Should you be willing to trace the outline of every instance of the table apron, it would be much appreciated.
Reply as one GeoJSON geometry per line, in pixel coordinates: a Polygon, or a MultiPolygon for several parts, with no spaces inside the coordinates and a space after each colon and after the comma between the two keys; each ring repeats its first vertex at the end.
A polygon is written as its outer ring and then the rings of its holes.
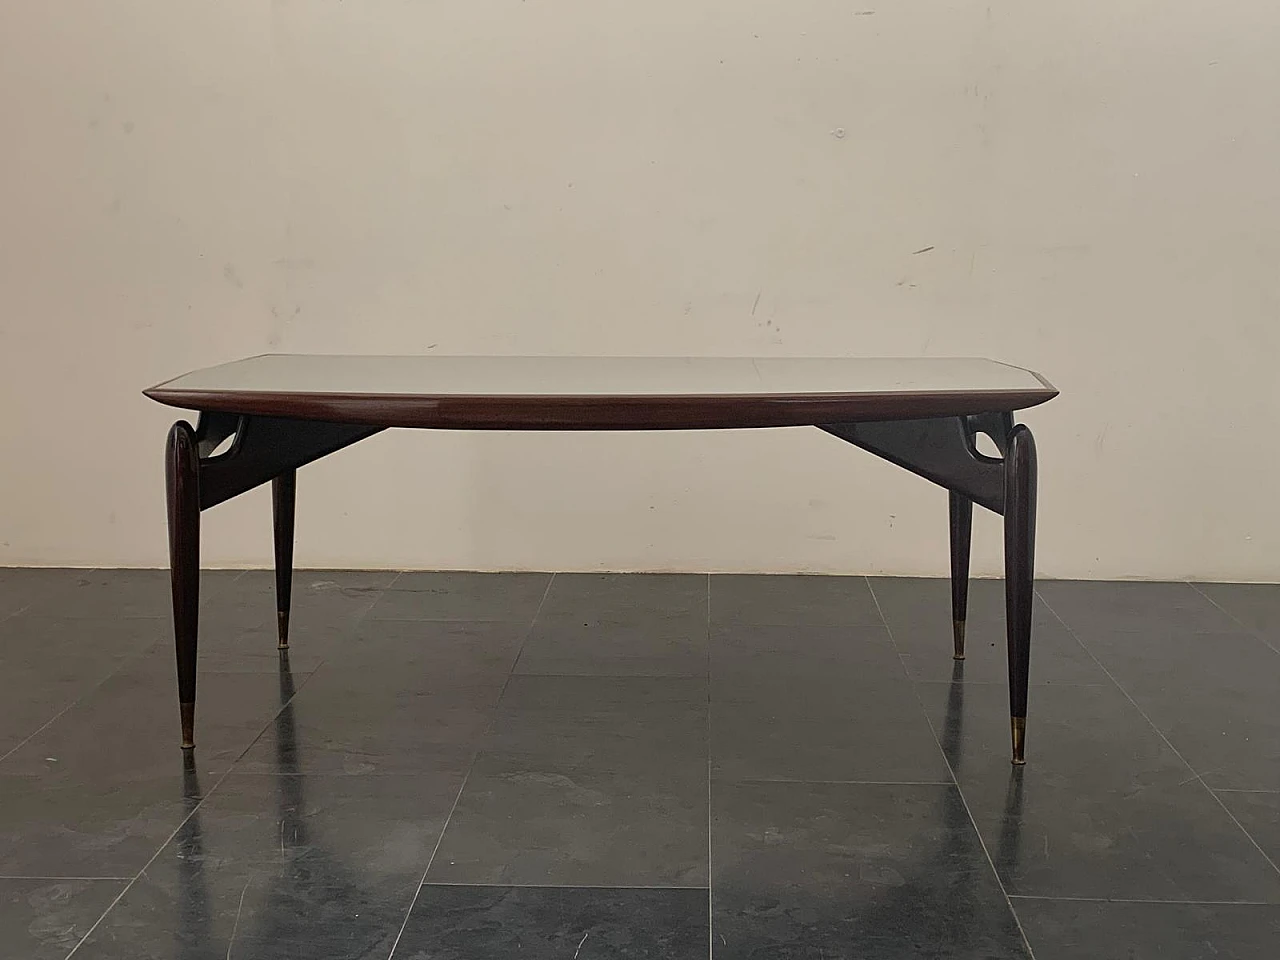
{"type": "Polygon", "coordinates": [[[305,465],[382,431],[382,427],[218,413],[202,413],[196,431],[197,449],[200,453],[199,470],[200,510],[207,509],[267,482],[284,473],[305,465]],[[221,454],[211,455],[214,449],[229,437],[233,438],[230,448],[221,454]]]}
{"type": "MultiPolygon", "coordinates": [[[[385,427],[215,412],[201,413],[196,431],[201,511],[209,508],[386,429],[385,427]],[[213,452],[230,437],[233,442],[223,453],[213,452]]],[[[826,432],[965,497],[998,514],[1004,514],[1004,460],[980,454],[975,445],[978,433],[989,435],[1003,455],[1014,422],[1012,413],[999,412],[919,419],[825,424],[814,425],[826,432]]]]}

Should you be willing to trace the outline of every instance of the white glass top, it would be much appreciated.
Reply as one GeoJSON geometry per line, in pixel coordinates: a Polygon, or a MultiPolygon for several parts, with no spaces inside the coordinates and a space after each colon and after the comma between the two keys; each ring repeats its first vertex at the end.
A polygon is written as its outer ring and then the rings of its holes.
{"type": "Polygon", "coordinates": [[[832,395],[984,394],[1035,391],[1052,393],[1054,389],[1033,372],[987,359],[957,358],[710,358],[531,357],[264,355],[199,370],[161,384],[149,391],[171,400],[184,393],[208,395],[272,394],[302,396],[372,395],[402,397],[758,397],[832,395]]]}

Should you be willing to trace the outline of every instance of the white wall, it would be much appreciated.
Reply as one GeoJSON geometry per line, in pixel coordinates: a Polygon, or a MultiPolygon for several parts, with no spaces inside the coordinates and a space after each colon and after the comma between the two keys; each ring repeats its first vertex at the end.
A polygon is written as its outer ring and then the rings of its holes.
{"type": "MultiPolygon", "coordinates": [[[[1060,399],[1027,415],[1041,452],[1040,570],[1047,575],[1280,579],[1276,362],[1280,322],[1280,8],[1263,0],[1084,0],[1069,4],[966,0],[218,0],[0,0],[0,564],[162,565],[166,560],[160,450],[173,413],[140,397],[140,388],[192,368],[262,351],[598,354],[988,355],[1039,369],[1063,390],[1060,399]]],[[[945,568],[945,495],[815,430],[709,435],[382,435],[299,474],[299,562],[309,565],[942,572],[945,568]]],[[[262,490],[205,515],[205,559],[212,566],[268,561],[269,504],[262,490]]],[[[997,571],[998,521],[979,521],[977,568],[997,571]]]]}

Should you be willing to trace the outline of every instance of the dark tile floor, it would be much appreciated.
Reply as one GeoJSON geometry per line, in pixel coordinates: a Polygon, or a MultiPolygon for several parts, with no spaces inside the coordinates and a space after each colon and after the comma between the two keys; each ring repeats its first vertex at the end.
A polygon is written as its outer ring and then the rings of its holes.
{"type": "Polygon", "coordinates": [[[661,958],[1149,960],[1155,958],[1275,960],[1280,940],[1280,586],[1045,582],[1038,592],[1027,768],[1009,766],[1000,583],[973,584],[968,661],[952,664],[947,585],[944,581],[792,577],[301,572],[296,578],[292,653],[277,657],[270,574],[205,574],[196,754],[185,763],[179,740],[164,572],[0,571],[0,957],[43,958],[355,958],[440,960],[661,958]]]}

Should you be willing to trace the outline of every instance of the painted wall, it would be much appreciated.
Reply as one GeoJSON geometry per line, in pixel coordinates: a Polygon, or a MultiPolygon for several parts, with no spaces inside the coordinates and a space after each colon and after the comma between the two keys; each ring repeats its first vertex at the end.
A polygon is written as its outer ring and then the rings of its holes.
{"type": "MultiPolygon", "coordinates": [[[[192,368],[262,351],[712,355],[989,355],[1042,370],[1064,395],[1026,418],[1038,435],[1042,477],[1039,569],[1047,575],[1280,579],[1276,362],[1280,330],[1280,8],[1260,0],[1092,0],[1056,5],[968,0],[458,0],[88,0],[76,4],[0,0],[0,564],[160,565],[166,561],[160,449],[173,413],[141,398],[140,388],[192,368]]],[[[383,435],[299,474],[299,561],[308,565],[942,572],[945,568],[945,495],[813,430],[711,435],[383,435]]],[[[206,514],[205,557],[210,566],[267,562],[270,506],[262,491],[206,514]]],[[[998,571],[998,522],[980,518],[976,568],[998,571]]]]}

